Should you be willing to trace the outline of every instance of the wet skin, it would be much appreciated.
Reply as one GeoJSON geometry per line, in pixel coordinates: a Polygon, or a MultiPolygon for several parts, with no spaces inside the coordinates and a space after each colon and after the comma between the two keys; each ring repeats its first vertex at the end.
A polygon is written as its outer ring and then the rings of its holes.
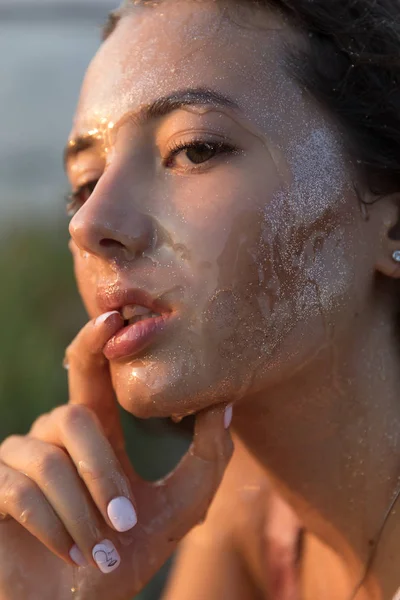
{"type": "Polygon", "coordinates": [[[118,399],[127,410],[140,416],[183,415],[220,400],[240,400],[281,380],[310,358],[326,340],[327,321],[339,325],[351,318],[369,283],[367,269],[363,278],[355,277],[358,262],[373,254],[361,231],[363,223],[336,130],[312,100],[303,93],[284,71],[282,44],[288,35],[280,21],[264,16],[267,29],[240,29],[211,7],[194,9],[190,4],[179,4],[163,9],[136,8],[122,22],[94,59],[85,81],[71,139],[92,134],[96,145],[69,160],[68,170],[73,188],[98,180],[96,188],[71,221],[70,229],[79,289],[91,317],[103,312],[97,295],[104,297],[117,288],[139,288],[162,300],[178,319],[159,341],[145,352],[111,364],[118,399]],[[219,106],[200,97],[196,105],[175,110],[159,118],[146,118],[142,115],[153,102],[182,90],[200,88],[229,97],[239,107],[219,106]],[[176,145],[200,142],[227,145],[210,151],[185,149],[171,157],[176,145]],[[228,38],[232,47],[223,67],[218,63],[228,38]],[[192,156],[203,162],[193,165],[192,156]]]}
{"type": "MultiPolygon", "coordinates": [[[[136,6],[129,10],[92,62],[85,80],[72,132],[67,168],[73,189],[78,190],[70,227],[72,250],[79,289],[90,316],[98,316],[115,291],[133,288],[144,290],[175,316],[150,345],[137,354],[110,361],[113,383],[120,405],[139,417],[186,415],[216,403],[235,401],[236,428],[242,439],[267,470],[310,528],[347,558],[352,580],[356,584],[394,490],[398,474],[396,433],[400,420],[395,400],[398,387],[398,357],[393,334],[393,299],[376,291],[375,273],[398,276],[389,259],[394,246],[388,234],[399,216],[394,198],[386,198],[372,207],[367,220],[359,202],[374,200],[360,180],[345,148],[345,133],[338,130],[333,119],[286,72],[284,42],[298,43],[297,37],[281,19],[265,11],[241,12],[249,27],[236,25],[233,11],[222,11],[212,3],[170,2],[153,7],[136,6]],[[376,369],[375,348],[383,349],[376,369]]],[[[385,559],[374,576],[394,591],[397,582],[385,559]]]]}

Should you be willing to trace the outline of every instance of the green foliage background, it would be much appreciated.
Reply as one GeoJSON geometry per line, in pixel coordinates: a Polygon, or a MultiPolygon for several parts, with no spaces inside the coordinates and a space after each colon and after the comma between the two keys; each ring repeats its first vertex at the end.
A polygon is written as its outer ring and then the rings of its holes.
{"type": "MultiPolygon", "coordinates": [[[[67,222],[57,225],[8,227],[0,236],[0,329],[1,333],[0,356],[0,441],[12,433],[24,434],[39,415],[67,401],[68,395],[66,377],[62,364],[65,349],[87,319],[80,302],[75,285],[71,260],[67,246],[67,222]]],[[[156,479],[169,471],[187,448],[188,441],[158,421],[141,424],[124,412],[122,416],[130,455],[139,473],[149,479],[156,479]]],[[[138,598],[142,600],[155,600],[160,596],[167,569],[165,568],[138,598]]]]}

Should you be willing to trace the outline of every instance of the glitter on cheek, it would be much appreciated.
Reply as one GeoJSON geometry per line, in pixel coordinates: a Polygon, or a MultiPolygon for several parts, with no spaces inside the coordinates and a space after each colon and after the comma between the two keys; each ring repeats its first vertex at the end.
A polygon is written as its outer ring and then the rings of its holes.
{"type": "Polygon", "coordinates": [[[319,118],[317,127],[317,116],[310,127],[310,120],[301,134],[291,135],[285,150],[282,143],[279,149],[285,156],[289,170],[288,178],[280,168],[281,184],[278,190],[266,199],[258,248],[253,252],[258,261],[260,286],[257,294],[264,331],[264,340],[260,347],[260,358],[252,385],[263,387],[283,369],[285,373],[305,362],[322,346],[328,343],[338,317],[352,305],[348,301],[354,295],[353,228],[351,202],[356,212],[357,203],[338,134],[319,118]]]}
{"type": "Polygon", "coordinates": [[[292,206],[293,210],[301,223],[311,223],[325,212],[327,208],[343,201],[346,169],[343,157],[343,151],[335,134],[328,126],[314,128],[310,123],[311,131],[305,138],[303,136],[290,144],[287,153],[287,159],[292,171],[293,181],[290,190],[287,195],[287,200],[292,206]]]}
{"type": "MultiPolygon", "coordinates": [[[[265,225],[264,240],[279,239],[273,262],[281,261],[278,271],[292,269],[292,278],[296,275],[298,290],[291,290],[295,295],[300,293],[300,277],[309,290],[313,285],[319,287],[318,298],[326,311],[331,307],[333,297],[341,295],[350,284],[351,278],[346,257],[346,234],[343,229],[347,207],[345,202],[352,201],[349,197],[350,181],[338,135],[328,125],[310,126],[307,134],[299,136],[289,144],[285,154],[291,173],[291,181],[283,185],[265,207],[265,225]]],[[[309,305],[312,297],[316,294],[310,294],[309,305]]]]}
{"type": "Polygon", "coordinates": [[[344,229],[339,213],[330,207],[326,207],[319,217],[315,216],[314,222],[304,223],[292,209],[295,197],[285,204],[281,196],[280,201],[280,214],[286,216],[280,222],[270,217],[274,211],[269,210],[265,222],[264,239],[266,258],[269,268],[266,289],[272,311],[285,307],[286,314],[291,315],[293,322],[297,319],[305,320],[308,315],[328,313],[335,308],[335,303],[352,287],[353,275],[348,259],[348,250],[347,233],[344,229]]]}

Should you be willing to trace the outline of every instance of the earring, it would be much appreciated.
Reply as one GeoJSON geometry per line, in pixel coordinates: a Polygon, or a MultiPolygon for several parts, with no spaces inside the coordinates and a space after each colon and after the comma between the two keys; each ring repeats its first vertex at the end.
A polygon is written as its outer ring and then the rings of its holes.
{"type": "Polygon", "coordinates": [[[400,250],[398,250],[393,253],[392,257],[395,262],[400,263],[400,250]]]}

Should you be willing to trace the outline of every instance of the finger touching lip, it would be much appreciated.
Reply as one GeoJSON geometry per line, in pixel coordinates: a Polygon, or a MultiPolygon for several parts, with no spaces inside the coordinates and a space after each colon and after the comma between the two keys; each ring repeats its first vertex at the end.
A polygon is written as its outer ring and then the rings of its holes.
{"type": "Polygon", "coordinates": [[[122,316],[116,311],[112,311],[101,315],[95,319],[86,324],[66,350],[64,361],[64,366],[68,371],[72,367],[78,368],[80,371],[82,366],[90,368],[92,361],[94,368],[97,364],[97,357],[102,357],[104,347],[110,338],[116,334],[123,326],[124,322],[122,316]]]}

